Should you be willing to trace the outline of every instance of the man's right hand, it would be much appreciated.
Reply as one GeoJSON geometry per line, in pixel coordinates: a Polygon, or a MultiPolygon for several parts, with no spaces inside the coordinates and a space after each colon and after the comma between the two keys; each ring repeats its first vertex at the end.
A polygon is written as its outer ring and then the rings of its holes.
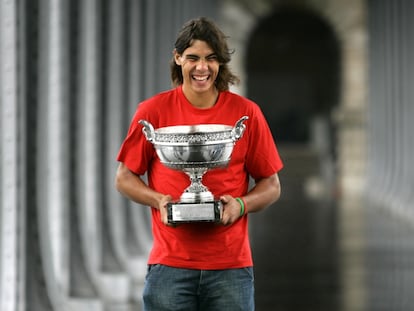
{"type": "Polygon", "coordinates": [[[159,202],[157,208],[160,212],[161,221],[166,225],[169,226],[175,226],[172,224],[168,223],[168,212],[167,205],[170,201],[171,203],[172,197],[169,195],[164,195],[159,202]]]}

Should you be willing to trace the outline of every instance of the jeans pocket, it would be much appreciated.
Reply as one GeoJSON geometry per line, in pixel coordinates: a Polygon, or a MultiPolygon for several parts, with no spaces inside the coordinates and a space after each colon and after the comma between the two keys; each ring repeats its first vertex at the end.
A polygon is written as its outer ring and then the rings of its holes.
{"type": "Polygon", "coordinates": [[[254,271],[253,267],[246,267],[244,268],[243,268],[245,272],[249,275],[253,282],[254,280],[254,271]]]}
{"type": "Polygon", "coordinates": [[[146,278],[148,278],[148,277],[154,270],[155,269],[159,266],[161,265],[157,264],[149,264],[148,266],[147,264],[147,269],[146,278]]]}

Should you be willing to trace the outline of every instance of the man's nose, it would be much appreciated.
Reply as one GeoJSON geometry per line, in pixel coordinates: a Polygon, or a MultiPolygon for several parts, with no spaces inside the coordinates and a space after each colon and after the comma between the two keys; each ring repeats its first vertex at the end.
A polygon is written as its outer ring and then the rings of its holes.
{"type": "Polygon", "coordinates": [[[197,66],[195,67],[200,68],[204,68],[208,67],[208,62],[206,58],[202,57],[197,61],[197,66]]]}

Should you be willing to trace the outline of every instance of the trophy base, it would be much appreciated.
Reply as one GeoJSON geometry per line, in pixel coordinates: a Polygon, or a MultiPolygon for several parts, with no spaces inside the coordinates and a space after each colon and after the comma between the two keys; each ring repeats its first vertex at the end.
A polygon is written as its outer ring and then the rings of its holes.
{"type": "Polygon", "coordinates": [[[168,222],[172,224],[184,223],[199,222],[220,222],[222,215],[222,203],[219,201],[211,201],[207,202],[202,202],[192,203],[182,202],[172,203],[168,203],[167,207],[168,211],[168,222]]]}

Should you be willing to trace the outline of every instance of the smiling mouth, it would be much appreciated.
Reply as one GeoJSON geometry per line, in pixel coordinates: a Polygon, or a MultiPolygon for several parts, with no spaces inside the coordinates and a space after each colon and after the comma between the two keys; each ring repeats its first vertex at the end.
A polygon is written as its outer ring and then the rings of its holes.
{"type": "Polygon", "coordinates": [[[192,79],[198,82],[200,82],[207,81],[210,77],[210,75],[192,75],[192,79]]]}

